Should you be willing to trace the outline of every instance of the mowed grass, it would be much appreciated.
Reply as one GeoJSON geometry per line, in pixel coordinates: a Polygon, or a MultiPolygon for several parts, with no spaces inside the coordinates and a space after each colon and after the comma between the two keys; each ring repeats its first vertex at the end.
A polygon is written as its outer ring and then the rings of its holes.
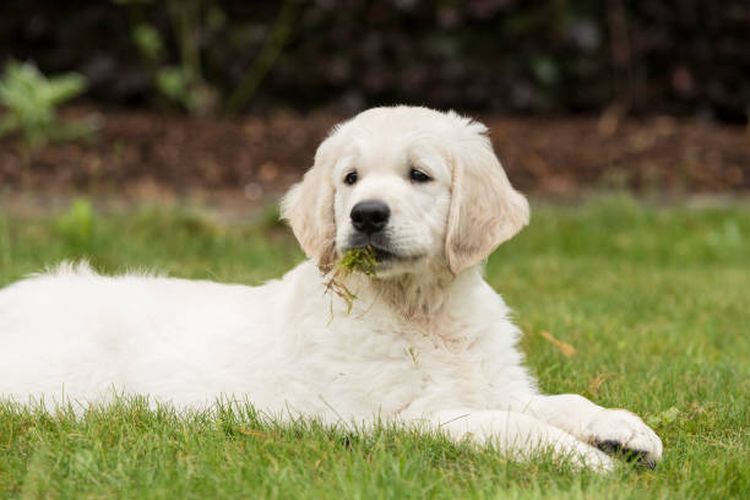
{"type": "MultiPolygon", "coordinates": [[[[137,397],[75,418],[70,412],[47,413],[6,404],[0,407],[0,495],[14,497],[158,497],[400,498],[405,497],[718,498],[747,497],[750,487],[750,205],[738,202],[721,208],[656,207],[615,196],[575,206],[536,205],[531,226],[491,256],[486,277],[514,309],[525,334],[521,347],[545,392],[578,392],[605,406],[629,408],[643,416],[659,433],[665,444],[665,459],[654,472],[623,465],[609,477],[575,471],[542,458],[530,463],[513,463],[492,450],[452,444],[441,438],[385,428],[370,434],[344,429],[328,429],[311,422],[281,425],[258,418],[250,408],[220,408],[213,412],[181,414],[169,408],[149,411],[147,402],[137,397]]],[[[0,285],[62,259],[88,258],[104,273],[151,267],[179,276],[256,284],[279,275],[303,258],[290,234],[267,213],[240,223],[220,223],[186,209],[142,209],[119,215],[94,213],[86,203],[78,203],[61,217],[31,219],[0,212],[0,285]]]]}

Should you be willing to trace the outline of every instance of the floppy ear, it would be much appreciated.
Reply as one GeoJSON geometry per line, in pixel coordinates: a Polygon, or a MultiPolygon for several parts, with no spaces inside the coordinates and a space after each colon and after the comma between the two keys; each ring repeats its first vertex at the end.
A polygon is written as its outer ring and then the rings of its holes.
{"type": "Polygon", "coordinates": [[[485,134],[487,128],[475,122],[467,126],[475,131],[472,138],[461,141],[459,149],[453,152],[453,171],[451,203],[449,213],[446,240],[446,256],[450,270],[455,274],[475,265],[487,258],[496,247],[516,234],[529,222],[529,207],[526,198],[512,187],[485,134]]]}
{"type": "Polygon", "coordinates": [[[332,160],[327,153],[326,143],[330,142],[330,137],[321,145],[316,153],[314,165],[305,174],[302,181],[294,185],[284,197],[281,203],[281,217],[288,221],[294,234],[306,255],[317,262],[319,268],[325,272],[331,269],[336,259],[335,243],[334,190],[329,173],[332,164],[332,160]]]}

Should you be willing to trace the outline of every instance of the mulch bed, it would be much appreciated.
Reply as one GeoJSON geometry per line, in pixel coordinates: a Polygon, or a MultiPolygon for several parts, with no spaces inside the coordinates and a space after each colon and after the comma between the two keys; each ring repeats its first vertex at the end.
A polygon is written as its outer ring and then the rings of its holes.
{"type": "MultiPolygon", "coordinates": [[[[102,128],[92,140],[50,145],[30,155],[11,137],[0,141],[0,193],[16,193],[22,190],[60,193],[81,192],[94,194],[167,192],[176,195],[189,192],[231,192],[252,200],[276,194],[298,178],[311,163],[315,149],[331,127],[343,117],[320,113],[304,116],[282,112],[267,117],[250,116],[235,120],[195,119],[178,115],[163,115],[151,112],[78,108],[65,111],[68,118],[98,113],[102,128]]],[[[643,193],[693,193],[746,192],[750,190],[750,132],[745,128],[659,117],[641,120],[605,118],[524,118],[482,117],[492,131],[492,140],[512,181],[520,190],[539,195],[565,195],[598,188],[627,189],[643,193]]]]}

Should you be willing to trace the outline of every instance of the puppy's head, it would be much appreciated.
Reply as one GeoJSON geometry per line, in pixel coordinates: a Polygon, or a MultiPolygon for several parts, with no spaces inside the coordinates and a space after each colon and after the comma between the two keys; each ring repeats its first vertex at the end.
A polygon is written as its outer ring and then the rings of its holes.
{"type": "Polygon", "coordinates": [[[445,265],[454,275],[481,262],[500,244],[514,235],[528,222],[529,211],[526,199],[512,188],[493,150],[484,125],[451,112],[443,113],[424,108],[399,106],[371,109],[336,127],[318,149],[313,167],[305,174],[303,181],[294,186],[282,202],[282,216],[288,220],[305,253],[324,270],[330,269],[343,254],[352,249],[370,247],[378,260],[377,278],[385,278],[402,274],[425,272],[432,264],[445,265]]]}

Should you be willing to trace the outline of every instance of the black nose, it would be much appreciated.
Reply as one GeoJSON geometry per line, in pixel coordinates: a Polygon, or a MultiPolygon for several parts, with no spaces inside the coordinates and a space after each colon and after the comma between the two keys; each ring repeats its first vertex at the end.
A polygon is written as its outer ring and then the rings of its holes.
{"type": "Polygon", "coordinates": [[[363,201],[356,204],[353,208],[350,215],[353,225],[358,231],[370,234],[380,231],[386,226],[390,215],[390,209],[385,203],[378,201],[363,201]]]}

